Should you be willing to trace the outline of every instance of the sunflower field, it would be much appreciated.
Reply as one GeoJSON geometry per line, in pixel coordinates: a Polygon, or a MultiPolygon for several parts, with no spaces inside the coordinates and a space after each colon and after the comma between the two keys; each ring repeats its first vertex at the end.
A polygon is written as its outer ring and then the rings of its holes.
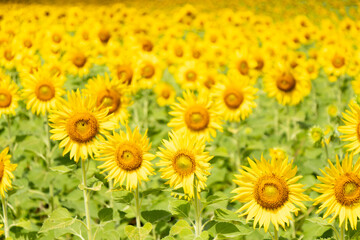
{"type": "Polygon", "coordinates": [[[274,0],[186,1],[98,1],[80,2],[17,1],[0,3],[0,193],[1,197],[0,220],[0,239],[15,240],[120,240],[198,240],[317,239],[340,240],[360,239],[360,130],[360,1],[278,1],[274,0]]]}

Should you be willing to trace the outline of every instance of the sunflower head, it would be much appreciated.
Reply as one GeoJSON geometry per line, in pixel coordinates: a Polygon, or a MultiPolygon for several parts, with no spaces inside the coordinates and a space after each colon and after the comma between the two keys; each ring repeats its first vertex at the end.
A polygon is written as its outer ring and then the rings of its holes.
{"type": "Polygon", "coordinates": [[[278,231],[279,225],[285,228],[285,224],[289,225],[289,219],[292,219],[291,213],[296,213],[300,210],[295,205],[306,208],[302,201],[310,200],[309,197],[303,194],[304,190],[302,184],[296,183],[302,176],[296,176],[296,167],[292,168],[292,162],[288,163],[288,158],[273,158],[269,161],[261,157],[260,161],[255,159],[255,161],[248,159],[250,167],[243,166],[243,169],[240,170],[240,175],[235,175],[236,179],[234,181],[239,187],[231,192],[238,194],[232,198],[245,203],[237,212],[245,212],[240,216],[247,215],[246,222],[254,217],[254,228],[258,222],[260,227],[264,226],[264,231],[268,229],[271,222],[278,231]]]}
{"type": "Polygon", "coordinates": [[[149,152],[151,145],[146,133],[141,135],[136,127],[133,132],[127,125],[126,132],[121,131],[118,133],[113,132],[113,135],[107,135],[107,141],[101,146],[97,155],[97,160],[105,162],[97,168],[103,169],[103,172],[109,171],[106,179],[114,179],[114,187],[118,182],[120,186],[125,182],[127,191],[128,190],[136,189],[141,183],[141,181],[148,181],[148,175],[152,175],[154,171],[151,161],[156,157],[149,152]]]}
{"type": "Polygon", "coordinates": [[[1,153],[0,154],[0,193],[4,198],[5,196],[5,192],[6,192],[12,188],[11,179],[15,178],[12,172],[16,169],[17,165],[18,164],[11,164],[10,160],[11,156],[11,155],[8,154],[9,150],[8,146],[7,148],[3,149],[1,153]]]}
{"type": "Polygon", "coordinates": [[[20,99],[18,92],[18,87],[16,83],[14,82],[8,77],[4,75],[4,76],[0,81],[0,115],[5,114],[9,115],[10,114],[15,115],[15,109],[17,108],[19,99],[20,99]]]}
{"type": "Polygon", "coordinates": [[[340,137],[342,141],[351,142],[344,146],[349,149],[347,150],[350,151],[354,151],[354,155],[360,152],[360,106],[354,101],[350,101],[349,106],[350,110],[346,110],[346,112],[342,114],[343,118],[344,126],[340,126],[339,125],[338,130],[340,133],[344,133],[340,137]]]}

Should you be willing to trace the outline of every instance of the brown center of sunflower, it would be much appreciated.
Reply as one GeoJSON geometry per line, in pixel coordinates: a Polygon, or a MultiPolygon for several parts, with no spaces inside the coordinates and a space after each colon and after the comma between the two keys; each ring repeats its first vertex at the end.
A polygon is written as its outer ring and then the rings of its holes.
{"type": "Polygon", "coordinates": [[[195,131],[199,131],[204,129],[208,126],[210,118],[209,114],[207,109],[202,106],[198,105],[193,105],[186,110],[185,115],[185,122],[190,129],[195,131]]]}
{"type": "Polygon", "coordinates": [[[119,167],[123,169],[128,171],[132,171],[137,169],[142,166],[141,165],[143,160],[142,156],[142,152],[140,148],[135,144],[131,142],[126,142],[119,144],[119,145],[116,150],[116,162],[119,167]]]}
{"type": "Polygon", "coordinates": [[[61,69],[57,66],[52,66],[50,69],[50,74],[53,76],[60,76],[61,74],[61,69]]]}
{"type": "Polygon", "coordinates": [[[125,84],[130,85],[132,81],[133,73],[133,72],[130,66],[126,65],[119,65],[117,69],[117,75],[120,80],[122,80],[122,83],[127,83],[125,84]]]}
{"type": "Polygon", "coordinates": [[[165,99],[168,99],[170,97],[171,93],[169,89],[168,88],[164,88],[161,92],[161,96],[165,99]]]}
{"type": "Polygon", "coordinates": [[[7,90],[3,89],[0,89],[0,108],[4,108],[9,107],[12,101],[12,97],[11,93],[7,90]]]}
{"type": "Polygon", "coordinates": [[[58,43],[60,43],[62,39],[61,35],[56,33],[55,32],[52,36],[52,38],[53,42],[58,43]]]}
{"type": "Polygon", "coordinates": [[[228,89],[225,90],[224,96],[223,98],[226,105],[228,107],[232,109],[237,109],[242,103],[244,99],[243,95],[240,91],[233,89],[228,88],[228,89]]]}
{"type": "Polygon", "coordinates": [[[97,106],[102,106],[102,108],[109,108],[109,110],[108,114],[110,114],[116,111],[119,107],[121,103],[120,97],[119,93],[111,89],[106,89],[102,91],[101,90],[98,94],[97,101],[97,106]]]}
{"type": "Polygon", "coordinates": [[[351,206],[355,204],[359,203],[360,197],[360,180],[358,176],[353,173],[346,173],[337,179],[336,179],[334,188],[335,196],[338,202],[342,205],[347,206],[351,206]]]}
{"type": "Polygon", "coordinates": [[[151,52],[153,48],[153,45],[151,41],[149,40],[144,40],[143,45],[142,43],[142,48],[144,51],[151,52]]]}
{"type": "Polygon", "coordinates": [[[79,143],[84,143],[90,141],[97,135],[99,128],[97,119],[90,113],[84,112],[86,113],[77,113],[70,117],[67,122],[66,127],[67,132],[71,140],[72,140],[79,143]]]}
{"type": "Polygon", "coordinates": [[[289,194],[289,190],[286,182],[282,179],[273,174],[271,175],[266,175],[259,178],[256,183],[254,189],[254,197],[257,203],[264,208],[269,209],[276,209],[282,206],[288,200],[289,194]]]}
{"type": "Polygon", "coordinates": [[[83,31],[82,34],[82,38],[85,40],[89,40],[89,33],[87,31],[83,31]]]}
{"type": "Polygon", "coordinates": [[[72,61],[75,66],[79,68],[81,68],[86,64],[87,60],[86,56],[83,53],[79,52],[77,53],[73,56],[72,61]]]}
{"type": "Polygon", "coordinates": [[[13,55],[11,50],[9,49],[8,49],[4,51],[4,56],[6,60],[11,61],[14,57],[14,55],[13,55]]]}
{"type": "Polygon", "coordinates": [[[215,81],[213,77],[212,76],[208,76],[205,82],[204,83],[205,87],[209,89],[213,88],[212,87],[215,83],[215,81]]]}
{"type": "Polygon", "coordinates": [[[26,41],[25,39],[23,43],[26,48],[31,48],[32,46],[32,42],[28,39],[26,39],[26,41]]]}
{"type": "Polygon", "coordinates": [[[186,176],[192,174],[195,170],[196,165],[195,160],[193,155],[183,150],[179,150],[175,155],[173,161],[173,167],[175,171],[176,172],[180,175],[182,176],[186,176]]]}
{"type": "Polygon", "coordinates": [[[278,78],[276,82],[277,88],[281,90],[281,91],[288,92],[292,91],[295,87],[296,85],[296,81],[292,74],[287,72],[285,72],[279,77],[278,78]]]}
{"type": "Polygon", "coordinates": [[[182,57],[183,55],[183,50],[181,46],[176,46],[174,50],[176,56],[178,57],[182,57]]]}
{"type": "Polygon", "coordinates": [[[261,58],[257,58],[256,60],[257,64],[258,65],[254,68],[259,71],[263,69],[264,65],[265,64],[263,59],[261,58]]]}
{"type": "Polygon", "coordinates": [[[333,66],[336,68],[340,68],[345,65],[345,58],[336,54],[333,58],[332,61],[333,66]]]}
{"type": "Polygon", "coordinates": [[[192,54],[193,58],[197,59],[201,56],[201,52],[198,50],[194,49],[192,52],[192,54]]]}
{"type": "Polygon", "coordinates": [[[111,35],[109,31],[105,29],[101,29],[98,33],[98,36],[101,42],[105,44],[108,42],[111,37],[111,35]]]}
{"type": "Polygon", "coordinates": [[[243,75],[247,75],[249,71],[249,69],[247,61],[243,60],[241,60],[238,64],[238,71],[243,75]]]}
{"type": "Polygon", "coordinates": [[[192,71],[194,70],[189,70],[185,73],[185,77],[187,81],[194,82],[196,80],[197,76],[196,72],[192,71]]]}
{"type": "Polygon", "coordinates": [[[142,68],[142,69],[141,73],[142,77],[147,78],[151,78],[155,73],[155,69],[153,65],[152,64],[148,64],[146,65],[142,68]]]}
{"type": "Polygon", "coordinates": [[[42,101],[48,101],[54,98],[55,94],[55,89],[53,85],[54,84],[48,83],[41,83],[37,85],[35,89],[35,93],[38,99],[42,101]]]}
{"type": "Polygon", "coordinates": [[[316,70],[315,69],[313,65],[311,65],[306,68],[308,73],[312,73],[316,70]]]}

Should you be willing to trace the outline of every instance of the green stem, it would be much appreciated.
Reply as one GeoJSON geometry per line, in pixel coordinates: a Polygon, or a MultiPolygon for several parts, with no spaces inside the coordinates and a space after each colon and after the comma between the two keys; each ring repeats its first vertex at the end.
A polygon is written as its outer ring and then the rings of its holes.
{"type": "Polygon", "coordinates": [[[9,226],[8,222],[7,207],[7,200],[6,198],[2,196],[2,200],[3,216],[4,230],[5,234],[5,238],[6,240],[9,236],[9,226]]]}
{"type": "Polygon", "coordinates": [[[274,112],[275,112],[274,121],[274,131],[276,138],[278,135],[278,130],[279,126],[278,128],[279,122],[279,108],[277,106],[277,104],[276,104],[274,112]]]}
{"type": "Polygon", "coordinates": [[[330,159],[329,158],[328,147],[325,139],[323,139],[324,145],[326,156],[326,160],[330,159]]]}
{"type": "Polygon", "coordinates": [[[287,117],[286,115],[287,121],[287,141],[290,141],[290,121],[291,123],[290,109],[288,105],[287,107],[287,117]]]}
{"type": "Polygon", "coordinates": [[[274,240],[278,240],[279,239],[278,235],[278,231],[274,226],[274,240]]]}
{"type": "Polygon", "coordinates": [[[195,237],[197,237],[201,235],[202,229],[201,209],[201,202],[198,196],[197,185],[196,181],[195,179],[194,190],[194,199],[195,217],[195,237]]]}
{"type": "Polygon", "coordinates": [[[110,199],[110,208],[113,208],[114,204],[113,201],[113,191],[112,193],[113,187],[113,179],[110,179],[109,182],[110,199]]]}
{"type": "Polygon", "coordinates": [[[148,111],[149,95],[146,90],[146,93],[144,97],[145,98],[144,101],[144,130],[145,132],[148,128],[148,111]]]}
{"type": "Polygon", "coordinates": [[[88,240],[92,240],[91,226],[90,222],[90,218],[89,199],[89,195],[88,195],[86,187],[87,187],[86,170],[84,160],[81,159],[82,175],[83,192],[84,202],[85,209],[86,221],[88,236],[88,240]]]}
{"type": "MultiPolygon", "coordinates": [[[[51,142],[49,132],[49,127],[48,114],[46,111],[45,118],[45,131],[47,143],[47,149],[46,156],[48,168],[49,171],[52,165],[51,150],[51,142]]],[[[50,207],[51,211],[53,211],[55,207],[54,202],[54,189],[53,182],[52,179],[49,183],[49,191],[50,203],[50,207]]]]}
{"type": "Polygon", "coordinates": [[[343,223],[341,227],[340,239],[343,240],[345,240],[345,223],[343,223]]]}
{"type": "Polygon", "coordinates": [[[13,151],[12,134],[11,129],[11,122],[10,115],[6,115],[8,128],[8,132],[9,146],[10,153],[13,155],[14,154],[13,151]]]}
{"type": "Polygon", "coordinates": [[[140,185],[138,185],[135,190],[135,200],[136,216],[136,224],[139,229],[141,227],[140,212],[140,203],[139,188],[138,190],[139,186],[140,185]]]}

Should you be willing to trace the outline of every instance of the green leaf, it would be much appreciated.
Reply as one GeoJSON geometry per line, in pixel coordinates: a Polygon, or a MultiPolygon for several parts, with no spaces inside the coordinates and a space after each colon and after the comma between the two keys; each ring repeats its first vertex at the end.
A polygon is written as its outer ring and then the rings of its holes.
{"type": "Polygon", "coordinates": [[[104,222],[113,220],[113,209],[111,208],[105,208],[101,209],[98,213],[98,216],[100,220],[100,221],[104,222]]]}
{"type": "Polygon", "coordinates": [[[223,209],[216,209],[214,212],[214,216],[216,220],[225,221],[235,221],[245,223],[243,219],[239,218],[237,214],[229,210],[225,209],[221,208],[223,209]]]}
{"type": "Polygon", "coordinates": [[[117,197],[115,197],[115,201],[119,203],[123,203],[130,204],[134,197],[134,194],[128,191],[122,191],[117,193],[120,195],[117,197]]]}
{"type": "Polygon", "coordinates": [[[68,226],[69,226],[75,222],[75,220],[71,215],[66,208],[58,208],[51,213],[48,219],[45,220],[39,232],[45,232],[56,229],[64,228],[68,226]]]}
{"type": "Polygon", "coordinates": [[[218,223],[217,223],[215,227],[217,235],[218,234],[225,234],[232,233],[240,231],[239,230],[234,224],[226,222],[220,222],[218,223]]]}
{"type": "Polygon", "coordinates": [[[125,227],[125,234],[127,235],[130,240],[144,240],[148,236],[152,229],[152,224],[150,223],[146,223],[143,227],[139,228],[130,225],[126,226],[125,227]]]}
{"type": "Polygon", "coordinates": [[[200,235],[201,236],[196,237],[195,240],[208,240],[209,238],[209,233],[207,231],[203,231],[200,235]]]}
{"type": "Polygon", "coordinates": [[[170,230],[170,235],[174,236],[179,235],[177,236],[181,236],[181,239],[192,239],[194,238],[194,234],[191,227],[188,223],[188,222],[182,219],[183,220],[179,220],[170,230]]]}
{"type": "Polygon", "coordinates": [[[48,168],[50,169],[50,170],[64,174],[72,171],[75,169],[75,165],[66,166],[64,165],[59,165],[61,166],[56,166],[48,168]]]}
{"type": "Polygon", "coordinates": [[[170,203],[169,208],[169,209],[173,215],[177,215],[185,218],[189,216],[190,207],[190,203],[188,201],[182,200],[173,199],[170,203]]]}
{"type": "Polygon", "coordinates": [[[151,223],[154,223],[160,221],[166,221],[170,219],[171,215],[171,213],[167,211],[163,210],[152,210],[148,211],[142,211],[141,214],[143,218],[147,221],[151,223]]]}
{"type": "Polygon", "coordinates": [[[313,218],[309,218],[305,220],[322,226],[331,226],[331,224],[330,224],[324,219],[320,217],[311,217],[313,218]]]}

